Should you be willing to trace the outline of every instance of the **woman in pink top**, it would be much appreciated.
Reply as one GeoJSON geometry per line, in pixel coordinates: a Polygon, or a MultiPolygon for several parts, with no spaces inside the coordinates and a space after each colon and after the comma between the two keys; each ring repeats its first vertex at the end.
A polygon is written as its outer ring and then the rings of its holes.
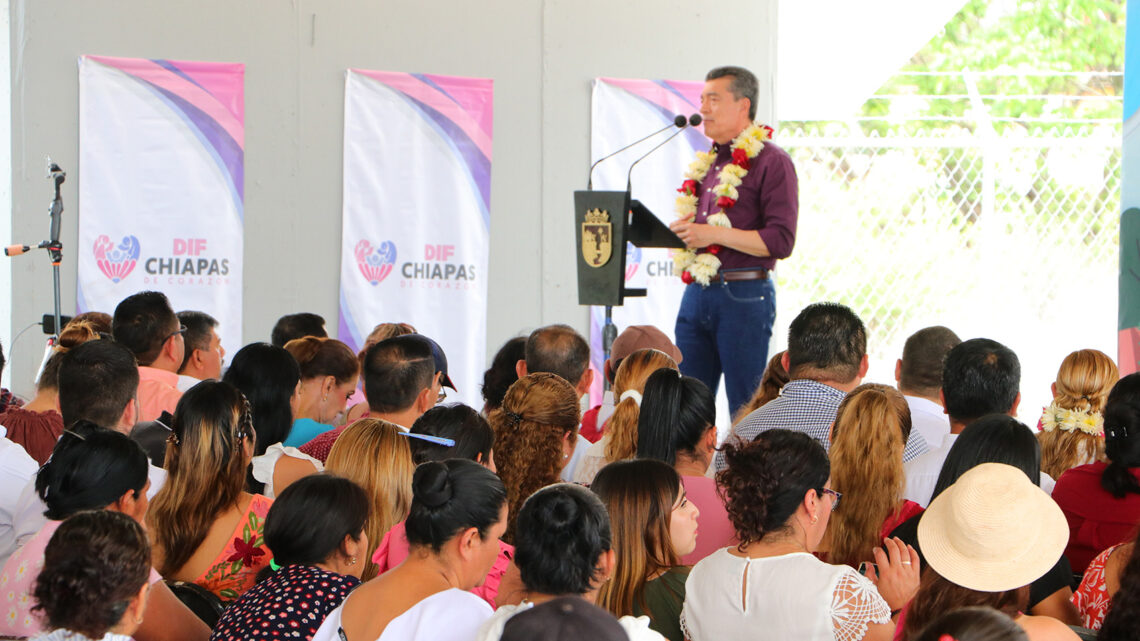
{"type": "Polygon", "coordinates": [[[693,565],[715,551],[735,542],[735,533],[715,483],[706,473],[712,461],[716,446],[715,401],[707,386],[695,378],[684,376],[672,369],[661,369],[651,374],[645,385],[638,423],[637,457],[661,460],[673,466],[681,476],[688,500],[700,511],[700,533],[694,550],[682,557],[682,564],[693,565]]]}

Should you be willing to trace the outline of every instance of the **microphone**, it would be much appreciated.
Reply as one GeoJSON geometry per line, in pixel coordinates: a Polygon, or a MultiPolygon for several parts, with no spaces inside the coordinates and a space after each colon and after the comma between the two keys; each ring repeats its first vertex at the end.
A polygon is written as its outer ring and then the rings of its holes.
{"type": "Polygon", "coordinates": [[[700,125],[703,119],[699,114],[692,114],[688,120],[689,125],[694,127],[700,125]]]}
{"type": "Polygon", "coordinates": [[[595,167],[603,161],[608,159],[636,145],[673,127],[680,128],[682,131],[687,125],[687,119],[682,115],[676,115],[672,123],[658,130],[603,157],[594,162],[590,168],[590,173],[588,177],[588,189],[592,189],[592,174],[595,167]]]}
{"type": "MultiPolygon", "coordinates": [[[[666,144],[685,130],[682,128],[651,149],[645,154],[636,160],[630,167],[627,176],[627,192],[631,191],[631,184],[632,174],[635,166],[659,148],[666,144]]],[[[696,118],[699,124],[700,117],[694,114],[693,118],[696,118]]]]}
{"type": "Polygon", "coordinates": [[[12,245],[4,248],[4,254],[7,256],[17,256],[30,251],[31,247],[27,245],[12,245]]]}

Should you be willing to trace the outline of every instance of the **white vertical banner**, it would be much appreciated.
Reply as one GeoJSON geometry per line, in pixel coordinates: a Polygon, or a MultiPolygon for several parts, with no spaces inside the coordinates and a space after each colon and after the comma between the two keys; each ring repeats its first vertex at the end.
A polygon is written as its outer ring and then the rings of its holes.
{"type": "MultiPolygon", "coordinates": [[[[704,82],[603,78],[598,78],[593,83],[591,119],[591,159],[596,160],[623,146],[671,123],[676,115],[688,116],[698,112],[704,82]]],[[[647,288],[647,297],[626,298],[624,306],[613,308],[613,320],[619,331],[631,325],[654,325],[675,341],[674,330],[676,317],[685,286],[673,271],[672,250],[659,248],[637,248],[627,244],[626,288],[647,288]]],[[[643,203],[666,225],[675,219],[674,206],[685,168],[693,161],[696,151],[707,151],[712,144],[700,129],[690,127],[639,163],[630,178],[633,198],[643,203]]],[[[672,132],[665,133],[599,164],[594,175],[594,188],[604,190],[625,190],[630,165],[672,132]]],[[[601,373],[603,360],[601,329],[604,323],[604,308],[592,307],[591,336],[593,364],[601,373]]],[[[728,425],[727,407],[722,384],[718,399],[718,424],[728,425]]],[[[596,403],[601,399],[600,376],[595,376],[597,384],[592,392],[596,403]]]]}
{"type": "Polygon", "coordinates": [[[165,292],[175,310],[199,310],[213,315],[220,322],[219,333],[227,353],[241,348],[244,160],[244,64],[82,56],[79,61],[80,98],[79,167],[79,238],[74,253],[78,257],[77,310],[112,312],[121,299],[145,289],[165,292]]]}
{"type": "Polygon", "coordinates": [[[407,322],[438,342],[448,356],[450,375],[458,390],[458,399],[476,408],[482,407],[480,388],[485,359],[486,314],[493,101],[493,80],[353,69],[346,74],[342,259],[338,338],[357,350],[375,325],[382,322],[407,322]]]}

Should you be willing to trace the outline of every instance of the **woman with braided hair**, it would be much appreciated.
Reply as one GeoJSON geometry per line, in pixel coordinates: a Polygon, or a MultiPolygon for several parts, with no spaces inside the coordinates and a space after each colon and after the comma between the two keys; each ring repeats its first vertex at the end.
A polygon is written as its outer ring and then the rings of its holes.
{"type": "Polygon", "coordinates": [[[495,433],[495,458],[498,474],[506,487],[509,507],[508,526],[502,540],[514,544],[516,516],[526,498],[543,487],[559,482],[559,476],[573,452],[580,420],[580,409],[577,395],[572,385],[556,374],[534,373],[519,379],[508,389],[501,406],[491,413],[489,421],[495,433]]]}

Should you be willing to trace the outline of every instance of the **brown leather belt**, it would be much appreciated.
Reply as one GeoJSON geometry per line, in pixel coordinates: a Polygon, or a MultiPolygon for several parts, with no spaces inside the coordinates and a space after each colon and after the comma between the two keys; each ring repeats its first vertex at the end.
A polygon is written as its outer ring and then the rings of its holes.
{"type": "Polygon", "coordinates": [[[761,280],[769,279],[769,270],[762,268],[753,269],[728,271],[720,271],[714,277],[710,278],[710,282],[719,282],[723,281],[727,282],[736,281],[761,280]]]}

